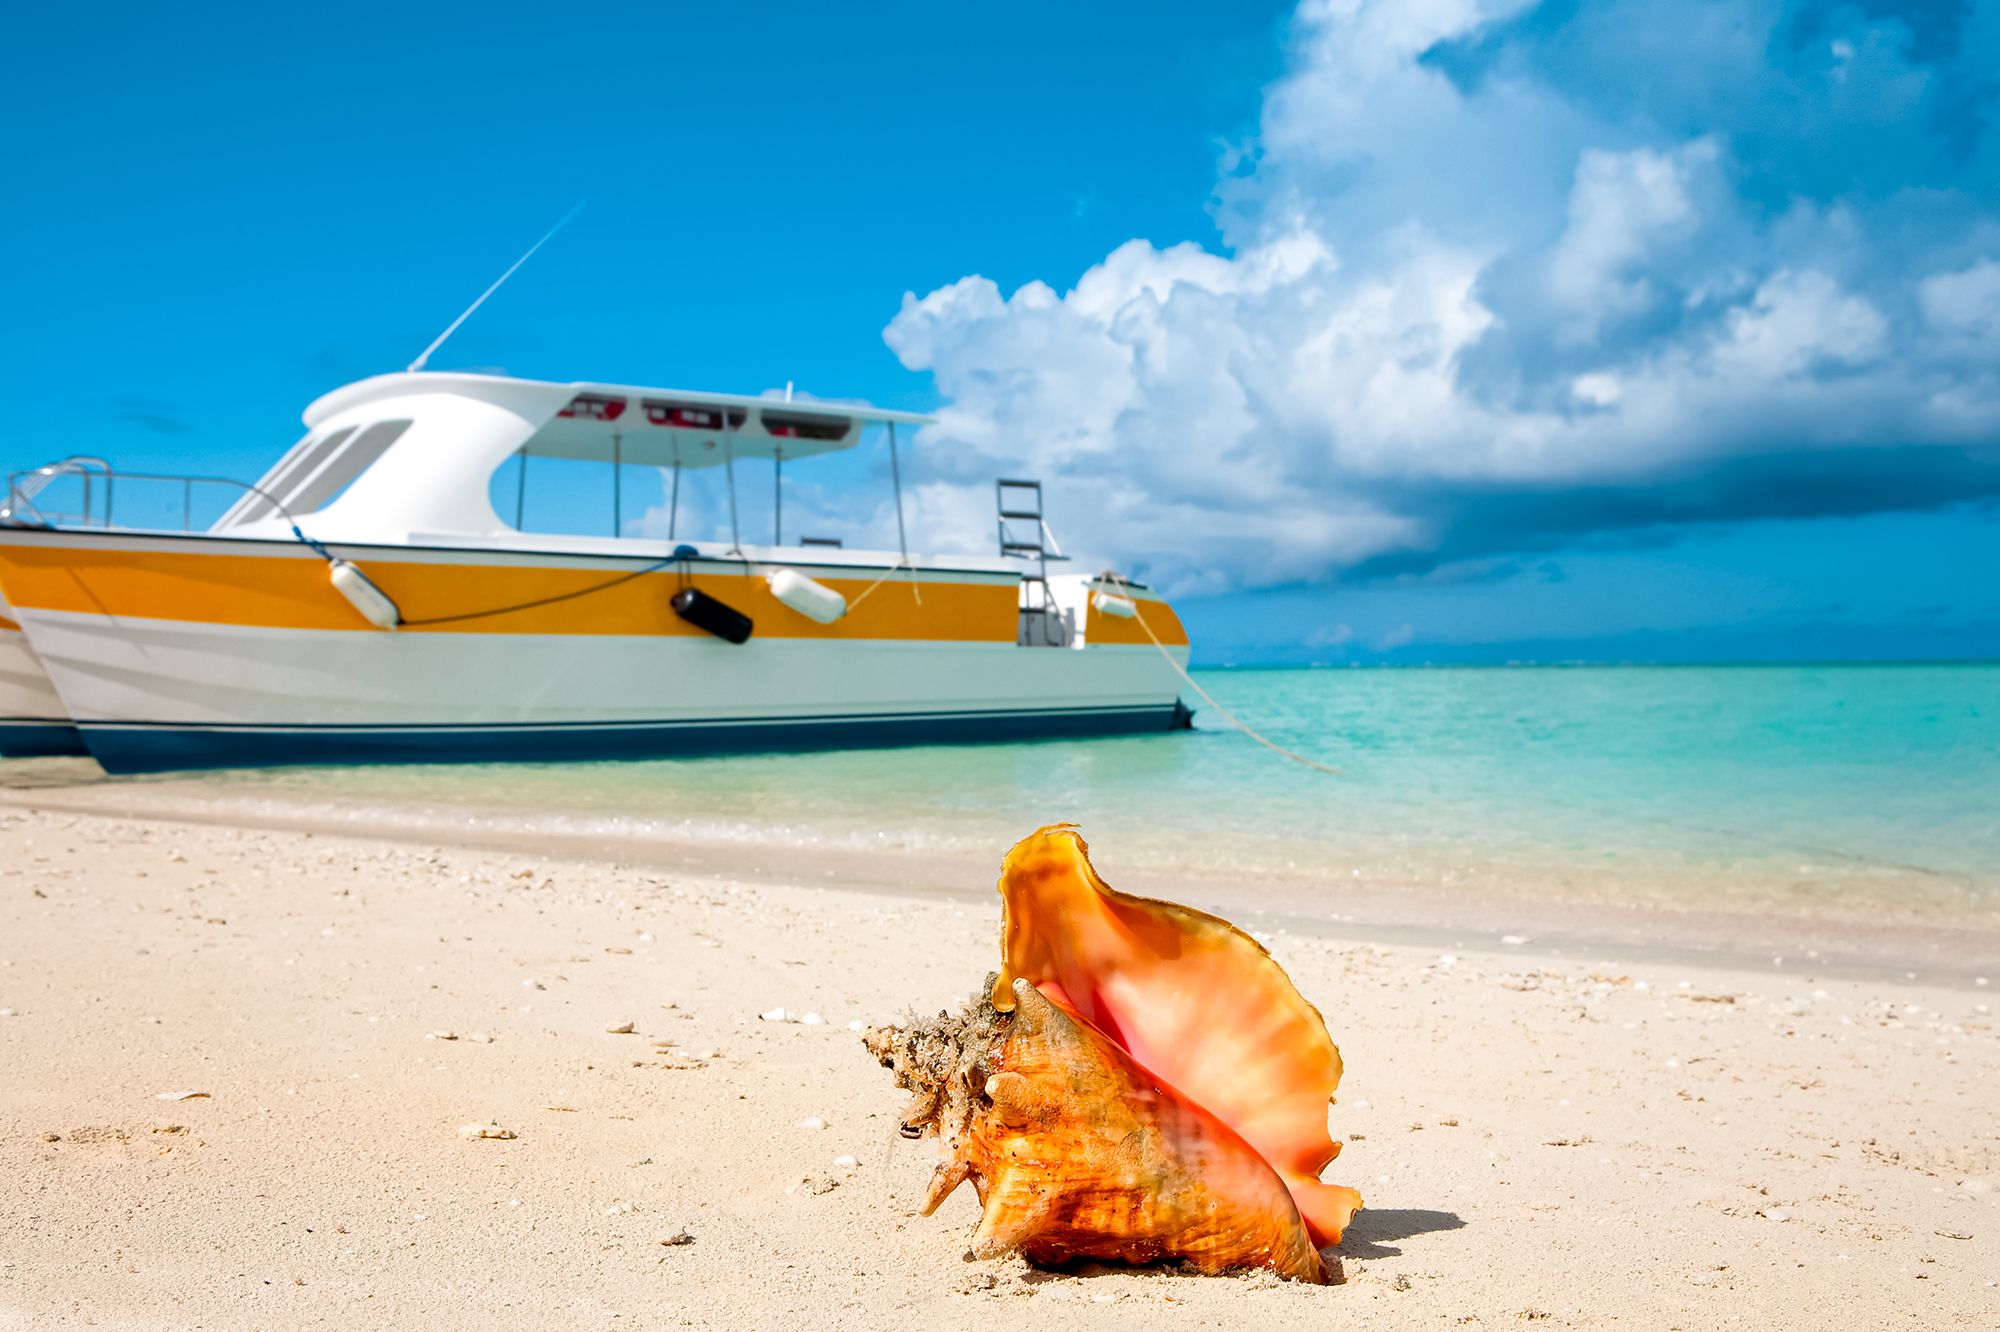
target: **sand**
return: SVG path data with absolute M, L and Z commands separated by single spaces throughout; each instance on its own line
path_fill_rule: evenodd
M 1246 919 L 1328 1017 L 1349 1069 L 1332 1124 L 1348 1148 L 1328 1173 L 1369 1199 L 1340 1251 L 1346 1284 L 1310 1289 L 1265 1278 L 1114 1269 L 1059 1275 L 964 1256 L 977 1208 L 967 1189 L 929 1219 L 913 1215 L 935 1148 L 895 1136 L 900 1099 L 849 1026 L 958 1002 L 994 963 L 998 901 L 982 882 L 873 893 L 807 875 L 695 872 L 527 853 L 38 810 L 30 793 L 0 814 L 0 1323 L 42 1327 L 1244 1327 L 1994 1328 L 2000 1324 L 2000 1061 L 1995 987 L 1816 975 L 1798 966 L 1696 966 L 1677 956 L 1600 958 L 1515 935 L 1385 944 L 1336 921 Z M 1118 883 L 1118 848 L 1098 845 L 1099 866 Z

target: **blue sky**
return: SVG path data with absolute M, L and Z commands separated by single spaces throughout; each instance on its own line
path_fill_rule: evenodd
M 987 536 L 993 474 L 1042 474 L 1058 530 L 1081 556 L 1150 575 L 1178 593 L 1207 661 L 1363 661 L 2000 655 L 2000 144 L 1992 129 L 2000 8 L 1991 4 L 1328 3 L 1127 7 L 521 6 L 50 10 L 7 17 L 4 373 L 11 403 L 0 458 L 10 468 L 86 450 L 138 467 L 253 476 L 298 433 L 298 410 L 337 383 L 401 365 L 578 197 L 591 204 L 432 364 L 757 392 L 782 385 L 940 412 L 910 457 L 924 545 L 974 547 Z M 800 482 L 800 512 L 833 514 L 845 489 L 865 531 L 880 529 L 880 448 Z

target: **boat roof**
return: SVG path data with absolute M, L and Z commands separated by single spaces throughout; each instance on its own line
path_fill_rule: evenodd
M 303 414 L 309 430 L 217 523 L 214 530 L 230 530 L 310 515 L 336 539 L 410 532 L 483 533 L 504 526 L 488 499 L 492 475 L 509 458 L 532 459 L 553 458 L 678 469 L 720 467 L 758 457 L 782 464 L 855 447 L 868 426 L 925 423 L 926 416 L 857 404 L 788 397 L 739 395 L 591 382 L 560 383 L 475 373 L 418 371 L 380 375 L 343 386 L 315 400 Z
M 538 423 L 530 448 L 538 456 L 604 457 L 614 434 L 619 438 L 625 462 L 694 466 L 722 462 L 723 443 L 731 456 L 800 458 L 852 447 L 869 425 L 928 424 L 930 417 L 859 403 L 580 381 L 564 383 L 476 373 L 419 371 L 385 374 L 350 383 L 313 401 L 303 414 L 309 429 L 368 405 L 417 396 L 443 395 L 501 405 Z

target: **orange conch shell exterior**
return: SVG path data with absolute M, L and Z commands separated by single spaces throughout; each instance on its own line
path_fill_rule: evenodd
M 1287 1278 L 1324 1283 L 1327 1270 L 1284 1186 L 1262 1157 L 1224 1122 L 1162 1083 L 1103 1034 L 1063 1011 L 1023 979 L 1008 994 L 1015 1012 L 984 1088 L 992 1104 L 963 1139 L 964 1168 L 941 1172 L 950 1185 L 972 1177 L 981 1195 L 982 1219 L 973 1244 L 974 1255 L 991 1258 L 1018 1248 L 1033 1262 L 1058 1263 L 1084 1258 L 1141 1262 L 1180 1258 L 1207 1272 L 1262 1265 Z
M 1263 947 L 1228 922 L 1194 909 L 1118 892 L 1103 881 L 1090 864 L 1086 842 L 1069 824 L 1042 828 L 1016 845 L 1002 863 L 1003 965 L 992 1003 L 1003 1012 L 1016 1006 L 1016 980 L 1026 980 L 1060 1007 L 1075 1014 L 1242 1141 L 1277 1174 L 1316 1245 L 1335 1245 L 1362 1198 L 1353 1189 L 1321 1183 L 1317 1176 L 1339 1153 L 1327 1126 L 1328 1107 L 1341 1078 L 1342 1061 L 1320 1015 Z

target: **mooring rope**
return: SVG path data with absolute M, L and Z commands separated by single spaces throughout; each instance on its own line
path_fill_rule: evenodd
M 1330 775 L 1341 776 L 1340 769 L 1298 753 L 1271 740 L 1243 721 L 1217 700 L 1191 676 L 1147 623 L 1142 608 L 1143 603 L 1133 595 L 1130 581 L 1114 570 L 1106 569 L 1099 574 L 1099 583 L 1114 579 L 1123 590 L 1123 595 L 1134 605 L 1134 617 L 1151 642 L 1184 683 L 1230 724 L 1253 740 L 1289 760 Z
M 672 555 L 601 582 L 567 592 L 512 604 L 456 614 L 399 619 L 400 626 L 427 626 L 484 619 L 573 600 L 601 593 L 648 575 L 689 561 L 687 556 Z
M 897 559 L 878 578 L 859 594 L 848 601 L 847 607 L 850 612 L 906 565 L 905 559 Z M 914 566 L 909 566 L 912 577 L 911 587 L 918 604 L 921 605 L 921 595 L 916 592 L 915 571 Z

